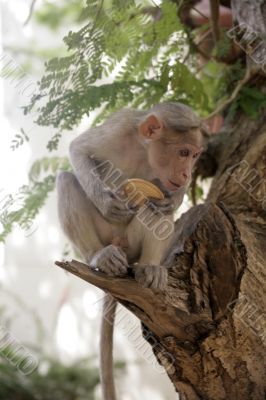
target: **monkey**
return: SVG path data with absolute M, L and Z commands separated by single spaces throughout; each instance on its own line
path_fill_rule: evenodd
M 193 168 L 202 151 L 202 136 L 200 119 L 188 105 L 172 102 L 164 102 L 155 105 L 148 111 L 125 109 L 114 113 L 101 125 L 92 128 L 77 137 L 70 143 L 69 152 L 73 172 L 60 172 L 57 177 L 58 210 L 59 220 L 65 234 L 81 254 L 87 265 L 110 276 L 126 276 L 131 265 L 135 280 L 144 286 L 153 290 L 163 290 L 167 283 L 168 273 L 166 268 L 161 265 L 164 254 L 170 242 L 174 229 L 174 212 L 181 204 L 190 180 Z M 113 320 L 115 315 L 116 301 L 112 296 L 107 294 L 104 301 L 100 343 L 100 371 L 104 400 L 116 400 L 113 378 L 112 342 L 113 338 Z M 143 206 L 138 207 L 123 197 L 123 185 L 129 178 L 140 178 L 154 183 L 161 189 L 165 196 L 162 200 L 150 199 Z

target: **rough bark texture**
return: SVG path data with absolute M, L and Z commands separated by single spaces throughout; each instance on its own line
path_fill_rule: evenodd
M 248 60 L 250 67 L 262 67 L 266 73 L 266 47 L 265 43 L 266 25 L 265 23 L 266 19 L 266 4 L 265 0 L 232 0 L 231 3 L 232 12 L 236 25 L 241 28 L 238 31 L 238 41 L 242 48 L 248 56 Z

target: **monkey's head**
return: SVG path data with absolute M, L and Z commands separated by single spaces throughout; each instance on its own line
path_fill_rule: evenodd
M 193 168 L 202 151 L 202 147 L 203 137 L 201 131 L 201 122 L 191 108 L 179 103 L 162 103 L 153 107 L 142 119 L 138 125 L 138 131 L 140 138 L 147 150 L 148 161 L 156 178 L 160 180 L 165 189 L 169 191 L 176 191 L 187 184 L 190 180 Z

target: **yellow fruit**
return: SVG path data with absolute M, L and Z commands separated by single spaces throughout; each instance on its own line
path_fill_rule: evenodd
M 134 178 L 136 179 L 129 179 L 126 183 L 123 188 L 126 195 L 130 200 L 130 204 L 131 203 L 136 206 L 142 206 L 145 202 L 151 198 L 160 199 L 164 199 L 164 195 L 160 189 L 156 186 L 150 182 L 142 179 Z

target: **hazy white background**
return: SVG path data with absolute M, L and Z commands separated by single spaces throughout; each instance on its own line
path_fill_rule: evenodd
M 1 295 L 0 306 L 6 305 L 5 320 L 0 323 L 9 322 L 12 333 L 21 343 L 38 346 L 44 351 L 56 355 L 67 363 L 80 356 L 95 355 L 98 361 L 98 345 L 100 310 L 102 293 L 72 275 L 68 275 L 53 264 L 55 260 L 60 260 L 67 241 L 60 232 L 56 209 L 56 195 L 52 194 L 36 220 L 30 232 L 26 232 L 17 227 L 8 238 L 6 245 L 0 244 L 0 287 Z M 31 20 L 27 26 L 23 28 L 23 23 L 28 15 L 30 4 L 29 0 L 1 0 L 0 35 L 0 62 L 4 65 L 11 60 L 19 68 L 25 61 L 25 54 L 20 50 L 33 48 L 33 54 L 27 54 L 33 66 L 32 71 L 26 75 L 23 94 L 17 80 L 0 78 L 0 120 L 1 124 L 0 149 L 0 203 L 7 193 L 15 194 L 20 186 L 28 182 L 27 174 L 32 162 L 36 159 L 47 155 L 46 144 L 53 133 L 52 129 L 42 128 L 34 124 L 32 116 L 28 117 L 23 116 L 20 106 L 27 104 L 37 82 L 44 70 L 43 62 L 34 55 L 34 48 L 48 48 L 59 45 L 63 36 L 70 28 L 66 26 L 59 35 L 37 25 Z M 141 338 L 140 327 L 134 330 L 134 335 L 129 339 L 119 326 L 115 334 L 115 353 L 117 358 L 127 361 L 127 375 L 119 381 L 120 400 L 160 400 L 177 399 L 176 395 L 169 380 L 156 363 L 149 348 Z M 22 126 L 31 140 L 15 151 L 11 151 L 10 147 L 12 139 Z M 52 154 L 66 155 L 69 141 L 89 123 L 85 118 L 80 128 L 75 132 L 66 133 L 58 151 Z M 132 317 L 132 326 L 138 326 L 138 322 Z M 38 0 L 36 7 L 42 5 Z

